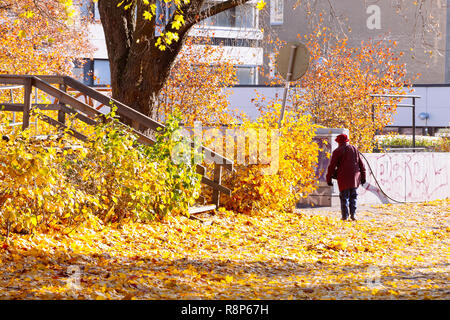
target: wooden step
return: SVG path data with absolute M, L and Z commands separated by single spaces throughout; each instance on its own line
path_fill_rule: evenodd
M 213 204 L 209 205 L 207 205 L 199 206 L 189 207 L 188 210 L 189 214 L 195 214 L 210 211 L 217 209 L 217 206 Z
M 70 114 L 89 125 L 95 125 L 100 122 L 107 122 L 105 115 L 94 107 L 94 101 L 104 105 L 114 104 L 117 108 L 117 114 L 131 120 L 137 127 L 154 132 L 167 129 L 164 125 L 120 102 L 72 78 L 64 76 L 28 75 L 10 75 L 0 74 L 0 84 L 13 85 L 19 85 L 24 87 L 23 104 L 10 104 L 11 111 L 22 112 L 22 129 L 29 128 L 31 109 L 35 107 L 47 110 L 58 110 L 58 118 L 54 119 L 47 115 L 41 114 L 40 120 L 46 122 L 62 131 L 68 129 L 66 132 L 81 141 L 88 142 L 90 138 L 68 126 L 63 115 Z M 189 140 L 190 145 L 204 155 L 205 159 L 214 162 L 211 179 L 206 176 L 206 168 L 201 165 L 197 165 L 197 173 L 201 175 L 201 183 L 212 189 L 211 199 L 213 204 L 209 205 L 199 204 L 189 209 L 189 213 L 193 214 L 216 210 L 219 206 L 220 194 L 231 196 L 231 190 L 221 184 L 222 168 L 226 169 L 233 173 L 233 161 L 202 145 L 198 145 Z M 48 106 L 41 104 L 32 104 L 32 89 L 38 89 L 51 98 L 55 102 Z M 151 145 L 155 142 L 151 137 L 133 128 L 129 127 L 139 137 L 138 142 Z M 78 92 L 91 102 L 84 103 L 67 92 Z M 46 136 L 36 136 L 35 140 L 44 141 L 52 137 Z M 84 147 L 65 146 L 71 149 Z M 58 89 L 54 84 L 60 85 Z
M 31 139 L 39 141 L 51 140 L 52 139 L 56 140 L 62 138 L 62 135 L 52 134 L 49 135 L 43 134 L 39 135 L 36 135 L 31 137 Z

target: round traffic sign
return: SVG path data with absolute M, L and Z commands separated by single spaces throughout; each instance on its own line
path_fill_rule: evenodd
M 309 52 L 307 48 L 304 44 L 296 42 L 290 42 L 283 46 L 280 50 L 276 62 L 277 69 L 281 76 L 285 79 L 289 81 L 293 81 L 297 80 L 303 76 L 307 72 L 309 65 L 310 60 L 310 56 Z M 288 77 L 289 69 L 291 62 L 292 64 L 292 69 L 290 78 Z

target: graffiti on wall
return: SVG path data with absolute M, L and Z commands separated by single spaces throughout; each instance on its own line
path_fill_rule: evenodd
M 425 201 L 432 200 L 450 198 L 450 153 L 440 153 L 418 152 L 416 153 L 377 153 L 363 154 L 363 160 L 365 164 L 367 173 L 367 184 L 358 188 L 358 202 L 362 204 L 386 203 L 398 201 L 405 202 Z M 319 146 L 320 150 L 316 170 L 316 175 L 319 182 L 319 189 L 309 197 L 309 202 L 320 203 L 331 203 L 330 199 L 338 196 L 337 188 L 331 189 L 327 187 L 325 177 L 330 158 L 330 152 L 336 147 L 333 142 L 336 135 L 326 134 L 317 136 L 313 139 Z
M 366 203 L 383 202 L 381 203 L 394 202 L 385 196 L 384 192 L 391 198 L 398 201 L 423 201 L 439 199 L 450 197 L 450 153 L 385 153 L 381 154 L 363 154 L 368 162 L 366 165 L 368 186 L 359 188 L 358 192 L 360 201 Z M 374 175 L 384 193 L 378 187 L 373 175 Z M 373 176 L 371 173 L 372 168 Z

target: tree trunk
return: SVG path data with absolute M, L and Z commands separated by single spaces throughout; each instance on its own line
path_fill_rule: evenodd
M 144 74 L 140 69 L 139 63 L 137 62 L 138 65 L 132 67 L 138 70 L 127 70 L 124 72 L 112 72 L 111 82 L 115 84 L 112 85 L 113 91 L 112 89 L 113 98 L 118 100 L 136 110 L 148 116 L 152 116 L 153 107 L 156 97 L 163 86 L 165 80 L 155 74 L 157 68 L 152 68 L 150 74 Z M 110 69 L 114 68 L 112 65 Z
M 178 35 L 179 40 L 166 45 L 166 51 L 161 51 L 155 44 L 158 37 L 155 32 L 155 18 L 149 20 L 143 19 L 143 14 L 149 8 L 140 1 L 130 2 L 130 7 L 126 9 L 120 5 L 124 1 L 118 0 L 98 0 L 99 11 L 105 37 L 110 65 L 112 94 L 113 98 L 148 116 L 152 117 L 157 97 L 164 85 L 174 64 L 175 60 L 183 45 L 190 29 L 197 22 L 210 16 L 244 3 L 250 0 L 229 0 L 217 4 L 208 9 L 202 10 L 205 0 L 192 0 L 182 5 L 177 13 L 183 15 L 186 22 L 182 27 L 175 28 L 173 22 L 176 15 L 172 15 L 172 20 L 167 23 L 164 30 L 165 33 L 171 32 Z M 154 0 L 149 3 L 156 4 Z
M 156 118 L 155 107 L 159 93 L 162 89 L 170 73 L 174 59 L 172 58 L 173 53 L 169 53 L 162 54 L 159 52 L 147 53 L 135 58 L 131 57 L 129 58 L 125 67 L 116 64 L 111 66 L 111 71 L 112 92 L 113 98 L 152 118 Z M 130 120 L 125 120 L 126 123 L 131 125 Z M 160 50 L 155 47 L 155 51 Z
M 99 9 L 105 36 L 110 64 L 112 97 L 140 112 L 151 117 L 157 97 L 169 75 L 175 59 L 183 45 L 186 32 L 181 36 L 179 41 L 165 51 L 159 50 L 155 45 L 154 25 L 147 21 L 137 20 L 133 15 L 133 8 L 125 10 L 121 7 L 117 7 L 117 1 L 99 0 Z M 146 33 L 139 31 L 148 29 Z M 136 24 L 141 24 L 136 29 Z M 138 5 L 138 17 L 140 9 Z

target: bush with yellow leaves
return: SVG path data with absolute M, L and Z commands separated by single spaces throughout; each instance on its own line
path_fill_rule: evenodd
M 441 137 L 438 141 L 434 147 L 434 151 L 437 152 L 450 152 L 450 137 Z
M 80 187 L 89 194 L 98 196 L 102 204 L 102 208 L 97 215 L 105 221 L 120 221 L 127 217 L 152 219 L 156 217 L 162 218 L 169 213 L 176 214 L 187 214 L 187 210 L 197 197 L 200 186 L 200 176 L 197 174 L 193 156 L 177 162 L 173 161 L 172 156 L 174 148 L 187 147 L 175 138 L 176 134 L 179 129 L 179 119 L 171 116 L 167 121 L 165 131 L 156 134 L 156 143 L 150 146 L 141 145 L 137 143 L 137 136 L 130 132 L 128 128 L 115 119 L 113 113 L 108 117 L 111 121 L 96 127 L 95 139 L 89 150 L 88 156 L 78 165 L 78 172 L 81 177 Z
M 247 141 L 245 145 L 246 163 L 237 162 L 235 167 L 236 171 L 224 176 L 224 183 L 230 186 L 233 192 L 231 197 L 223 197 L 222 202 L 226 208 L 237 212 L 248 213 L 255 211 L 292 211 L 296 203 L 300 198 L 305 197 L 315 190 L 317 183 L 315 173 L 319 148 L 317 143 L 313 142 L 316 125 L 312 124 L 310 116 L 296 114 L 292 112 L 286 112 L 282 126 L 278 130 L 278 121 L 280 113 L 280 105 L 275 104 L 267 109 L 256 122 L 244 121 L 239 128 L 246 136 Z M 256 140 L 259 150 L 255 151 Z M 268 161 L 264 161 L 264 152 Z M 260 161 L 255 161 L 256 157 Z
M 200 177 L 196 172 L 193 156 L 174 163 L 171 156 L 174 148 L 187 147 L 173 137 L 178 129 L 178 119 L 171 117 L 167 123 L 167 129 L 162 133 L 156 134 L 156 143 L 151 146 L 137 144 L 137 136 L 130 132 L 114 118 L 114 113 L 107 116 L 108 121 L 97 126 L 92 139 L 75 149 L 71 145 L 73 141 L 66 132 L 49 139 L 39 140 L 32 136 L 32 130 L 18 130 L 14 133 L 7 125 L 7 121 L 5 114 L 0 112 L 1 134 L 8 134 L 9 141 L 2 141 L 0 151 L 0 224 L 9 236 L 10 231 L 27 233 L 38 227 L 50 227 L 64 232 L 72 230 L 81 223 L 88 221 L 95 222 L 123 222 L 127 219 L 148 219 L 161 218 L 168 214 L 187 214 L 187 209 L 198 196 L 200 185 Z
M 31 135 L 31 130 L 21 131 L 8 132 L 9 141 L 2 140 L 0 151 L 0 223 L 7 231 L 8 235 L 10 231 L 21 232 L 28 232 L 39 225 L 50 226 L 62 221 L 65 226 L 71 226 L 85 220 L 92 213 L 97 209 L 98 203 L 95 198 L 76 188 L 65 176 L 66 161 L 65 156 L 68 151 L 64 151 L 64 141 L 55 139 L 45 141 L 34 139 Z M 4 120 L 4 115 L 0 114 L 1 120 Z M 2 126 L 2 134 L 6 132 Z M 80 157 L 85 154 L 81 150 Z

